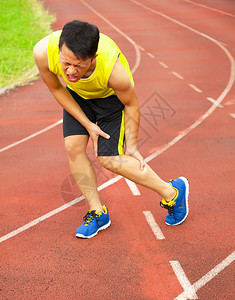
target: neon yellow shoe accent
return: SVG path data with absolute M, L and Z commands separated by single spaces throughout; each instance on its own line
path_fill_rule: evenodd
M 168 205 L 166 206 L 172 207 L 176 204 L 175 200 L 177 199 L 179 193 L 178 189 L 173 187 L 171 183 L 172 182 L 169 182 L 174 189 L 175 191 L 176 189 L 176 195 L 172 200 L 168 202 L 164 199 L 162 199 L 162 204 L 164 205 Z
M 101 230 L 103 230 L 109 227 L 111 223 L 109 216 L 108 210 L 106 206 L 102 206 L 104 211 L 101 211 L 89 210 L 87 214 L 83 217 L 84 223 L 76 229 L 76 237 L 83 238 L 90 238 L 94 236 Z
M 84 225 L 87 226 L 88 226 L 93 219 L 92 211 L 90 209 L 87 214 L 88 216 L 88 217 Z
M 173 200 L 172 200 L 168 202 L 164 199 L 161 200 L 163 201 L 161 201 L 163 205 L 170 206 L 168 207 L 173 207 L 175 205 L 175 201 Z
M 99 217 L 103 214 L 107 214 L 107 209 L 105 205 L 103 206 L 101 207 L 103 207 L 103 211 L 95 211 L 89 210 L 87 215 L 88 215 L 87 219 L 84 225 L 87 226 L 88 226 L 95 216 L 94 215 L 94 214 Z
M 103 210 L 104 211 L 95 211 L 95 214 L 99 216 L 103 213 L 106 214 L 107 214 L 107 209 L 105 205 L 102 206 Z

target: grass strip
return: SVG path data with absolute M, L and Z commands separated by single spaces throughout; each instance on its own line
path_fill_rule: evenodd
M 6 86 L 14 85 L 17 81 L 18 85 L 23 83 L 29 79 L 33 72 L 36 73 L 35 64 L 32 54 L 33 47 L 39 40 L 51 32 L 51 23 L 56 19 L 45 10 L 41 1 L 35 0 L 0 0 L 0 58 L 0 89 Z M 22 78 L 22 82 L 18 79 Z

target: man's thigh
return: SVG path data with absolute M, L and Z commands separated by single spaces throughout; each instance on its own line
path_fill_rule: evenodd
M 63 132 L 64 138 L 68 136 L 75 135 L 89 135 L 88 132 L 84 126 L 69 113 L 64 109 L 63 110 Z M 83 111 L 87 117 L 90 121 L 95 123 L 96 121 L 96 115 L 95 113 L 86 100 L 82 98 L 77 94 L 73 91 L 68 88 L 67 88 L 70 93 Z
M 100 136 L 98 140 L 98 156 L 115 156 L 123 154 L 124 136 L 125 127 L 124 124 L 124 106 L 115 94 L 111 96 L 103 99 L 99 99 L 89 100 L 89 104 L 93 110 L 96 114 L 97 125 L 106 133 L 110 135 L 110 139 L 106 139 Z
M 113 156 L 122 155 L 123 151 L 125 135 L 124 114 L 124 110 L 118 112 L 116 112 L 112 119 L 104 120 L 98 122 L 98 126 L 106 133 L 110 135 L 110 139 L 106 139 L 101 136 L 99 136 L 98 141 L 98 156 Z

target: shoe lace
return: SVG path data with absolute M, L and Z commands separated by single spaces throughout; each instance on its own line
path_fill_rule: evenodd
M 174 212 L 173 207 L 175 206 L 170 206 L 166 204 L 163 204 L 160 200 L 160 206 L 163 208 L 167 209 L 169 213 L 169 214 L 174 216 Z
M 84 222 L 85 220 L 85 225 L 90 225 L 91 222 L 95 219 L 98 225 L 98 223 L 97 216 L 95 210 L 91 210 L 93 211 L 88 211 L 88 212 L 83 218 Z

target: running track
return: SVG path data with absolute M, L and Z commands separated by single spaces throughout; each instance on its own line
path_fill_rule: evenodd
M 100 168 L 96 162 L 90 144 L 89 153 L 96 168 L 102 199 L 109 209 L 113 226 L 89 241 L 75 238 L 74 232 L 88 208 L 71 181 L 61 130 L 61 110 L 40 79 L 1 96 L 0 100 L 1 120 L 0 146 L 1 164 L 0 180 L 1 184 L 1 274 L 0 299 L 157 299 L 161 300 L 176 299 L 234 299 L 234 211 L 233 204 L 234 199 L 235 93 L 234 83 L 235 69 L 234 61 L 235 49 L 234 31 L 235 25 L 235 3 L 231 0 L 195 0 L 155 1 L 151 0 L 87 1 L 65 1 L 45 0 L 45 6 L 58 17 L 53 29 L 60 29 L 65 22 L 78 18 L 97 24 L 101 31 L 109 35 L 116 41 L 127 57 L 133 72 L 142 115 L 139 139 L 140 151 L 154 170 L 165 180 L 183 175 L 190 180 L 190 211 L 188 219 L 179 227 L 168 227 L 164 224 L 165 212 L 159 206 L 160 198 L 151 191 L 127 181 Z

